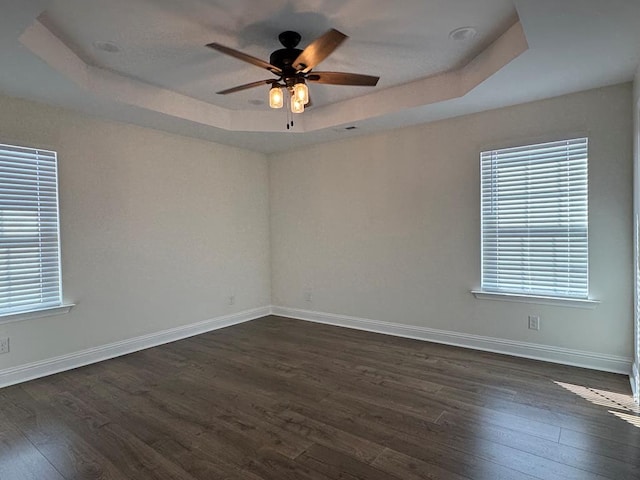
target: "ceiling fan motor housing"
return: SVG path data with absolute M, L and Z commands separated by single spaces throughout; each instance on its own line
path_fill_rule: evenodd
M 295 78 L 297 74 L 297 70 L 293 67 L 293 63 L 303 51 L 303 50 L 296 48 L 301 39 L 301 35 L 297 32 L 293 31 L 284 31 L 277 36 L 284 48 L 274 51 L 270 56 L 270 63 L 275 66 L 281 69 L 283 73 L 282 77 L 285 81 L 290 78 Z
M 270 56 L 270 63 L 275 66 L 281 68 L 285 73 L 289 68 L 292 74 L 297 71 L 293 68 L 292 64 L 300 54 L 302 50 L 295 48 L 284 48 L 274 51 Z

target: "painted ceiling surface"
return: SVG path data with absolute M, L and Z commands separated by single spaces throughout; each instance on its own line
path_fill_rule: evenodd
M 640 60 L 640 1 L 633 0 L 407 0 L 399 2 L 348 0 L 251 1 L 246 0 L 8 0 L 0 22 L 0 93 L 40 101 L 107 118 L 266 152 L 271 152 L 540 99 L 631 80 Z M 215 94 L 218 90 L 272 77 L 270 72 L 204 47 L 213 41 L 268 61 L 271 52 L 281 47 L 276 37 L 284 30 L 297 30 L 302 36 L 301 49 L 330 28 L 336 28 L 350 37 L 315 70 L 354 72 L 381 77 L 376 88 L 309 84 L 314 106 L 296 117 L 296 128 L 285 131 L 286 112 L 268 108 L 268 85 L 228 95 Z M 476 35 L 458 41 L 449 34 L 459 27 L 473 27 Z

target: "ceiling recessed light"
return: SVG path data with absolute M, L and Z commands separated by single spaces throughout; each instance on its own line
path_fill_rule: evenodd
M 120 52 L 120 47 L 116 44 L 114 42 L 108 41 L 96 41 L 92 43 L 95 49 L 103 51 L 109 53 L 115 53 Z
M 465 41 L 473 39 L 477 34 L 477 30 L 473 27 L 468 26 L 464 27 L 461 27 L 453 30 L 449 33 L 449 37 L 453 40 L 458 41 Z

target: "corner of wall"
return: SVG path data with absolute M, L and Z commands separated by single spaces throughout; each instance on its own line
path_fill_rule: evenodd
M 633 83 L 634 87 L 634 98 L 636 101 L 640 100 L 640 65 L 639 65 L 635 75 Z
M 269 274 L 270 278 L 269 285 L 270 290 L 269 293 L 270 305 L 274 305 L 274 243 L 272 223 L 273 223 L 272 216 L 273 193 L 272 190 L 272 164 L 276 154 L 272 153 L 273 154 L 265 154 L 267 169 L 267 198 L 268 206 L 267 204 L 268 226 L 268 241 L 269 255 L 268 259 L 269 265 Z
M 639 370 L 640 360 L 640 286 L 640 264 L 639 260 L 640 256 L 639 248 L 640 240 L 639 236 L 640 226 L 639 224 L 640 220 L 640 65 L 639 65 L 634 78 L 633 85 L 633 139 L 634 148 L 633 165 L 634 179 L 633 183 L 634 233 L 634 316 L 634 362 L 632 374 L 630 380 L 636 402 L 640 402 L 640 374 Z

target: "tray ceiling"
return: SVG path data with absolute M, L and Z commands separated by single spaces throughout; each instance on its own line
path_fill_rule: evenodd
M 12 0 L 0 20 L 0 62 L 0 93 L 37 100 L 120 121 L 128 122 L 257 150 L 269 152 L 514 104 L 631 80 L 640 59 L 640 2 L 633 0 L 513 0 L 409 0 L 398 3 L 363 0 L 315 0 L 258 2 L 245 0 L 116 0 L 89 3 L 85 0 Z M 303 34 L 302 47 L 330 28 L 338 29 L 351 37 L 317 69 L 380 75 L 377 88 L 310 85 L 314 106 L 300 115 L 294 132 L 284 132 L 285 112 L 272 110 L 266 105 L 268 86 L 224 96 L 214 94 L 220 89 L 269 77 L 268 72 L 205 48 L 205 43 L 218 42 L 265 60 L 278 47 L 277 34 L 291 28 Z M 477 36 L 460 42 L 449 37 L 452 29 L 474 26 Z

